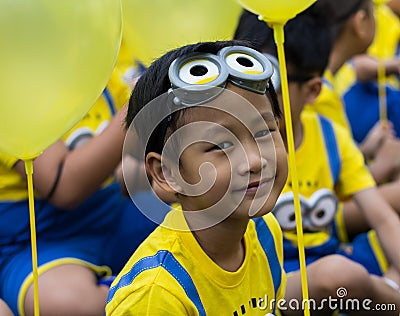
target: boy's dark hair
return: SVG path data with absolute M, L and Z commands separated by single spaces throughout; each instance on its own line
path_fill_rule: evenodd
M 165 140 L 167 134 L 176 130 L 181 122 L 178 122 L 185 112 L 187 108 L 175 112 L 171 115 L 168 115 L 169 111 L 168 106 L 172 101 L 171 95 L 167 93 L 171 86 L 168 75 L 169 66 L 177 58 L 194 52 L 198 52 L 216 54 L 224 47 L 239 45 L 254 48 L 248 41 L 239 41 L 234 40 L 230 41 L 202 42 L 196 44 L 192 44 L 170 51 L 152 63 L 149 68 L 145 71 L 136 84 L 130 97 L 126 121 L 126 126 L 128 129 L 138 112 L 142 109 L 150 102 L 157 99 L 159 113 L 165 113 L 164 119 L 155 129 L 149 130 L 149 122 L 155 121 L 150 116 L 144 120 L 148 122 L 135 122 L 135 129 L 142 141 L 150 137 L 145 145 L 145 153 L 152 152 L 161 153 Z M 276 117 L 280 117 L 281 113 L 275 91 L 272 84 L 270 84 L 266 93 L 272 105 L 273 112 Z
M 302 78 L 307 78 L 309 79 L 317 74 L 322 75 L 328 64 L 330 52 L 332 48 L 333 40 L 332 26 L 333 20 L 329 15 L 331 11 L 329 8 L 332 2 L 320 0 L 292 19 L 287 22 L 284 28 L 285 36 L 285 42 L 284 42 L 286 61 L 288 65 L 289 74 L 288 79 L 292 76 L 296 82 Z M 264 53 L 268 53 L 277 57 L 276 47 L 273 35 L 273 29 L 268 26 L 264 21 L 259 20 L 256 15 L 244 10 L 241 15 L 234 36 L 235 39 L 250 41 L 256 48 Z M 325 3 L 322 4 L 318 3 L 321 1 Z

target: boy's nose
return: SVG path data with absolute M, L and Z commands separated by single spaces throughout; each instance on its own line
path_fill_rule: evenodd
M 239 170 L 238 170 L 241 175 L 245 175 L 249 173 L 257 173 L 261 172 L 262 169 L 266 167 L 267 163 L 267 159 L 262 156 L 259 147 L 255 144 L 253 144 L 249 146 L 244 146 L 245 154 L 247 159 L 243 159 L 243 161 L 239 166 Z

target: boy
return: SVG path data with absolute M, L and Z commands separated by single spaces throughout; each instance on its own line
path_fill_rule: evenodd
M 313 315 L 328 315 L 338 308 L 351 314 L 369 311 L 351 310 L 347 300 L 369 298 L 374 302 L 393 302 L 397 304 L 397 311 L 387 312 L 391 315 L 397 315 L 400 302 L 400 294 L 387 285 L 384 279 L 373 274 L 382 275 L 382 268 L 379 256 L 375 257 L 371 250 L 376 250 L 377 243 L 368 243 L 371 239 L 376 240 L 367 235 L 363 236 L 346 252 L 339 249 L 339 242 L 332 232 L 332 222 L 336 213 L 342 207 L 335 195 L 344 198 L 353 196 L 377 232 L 385 252 L 391 264 L 398 269 L 400 261 L 398 249 L 392 251 L 400 238 L 397 232 L 399 223 L 397 216 L 376 192 L 373 180 L 364 165 L 363 158 L 345 131 L 333 123 L 311 111 L 303 111 L 305 104 L 311 104 L 319 94 L 322 83 L 321 77 L 328 61 L 331 42 L 326 17 L 319 16 L 314 5 L 305 12 L 288 22 L 285 29 L 285 43 L 288 71 L 289 88 L 299 184 L 300 201 L 302 210 L 308 281 L 310 297 L 317 303 L 312 310 Z M 295 228 L 291 179 L 289 178 L 273 211 L 284 230 L 284 245 L 285 271 L 289 273 L 285 298 L 289 303 L 292 299 L 301 300 L 301 288 L 298 258 L 297 239 Z M 252 14 L 246 12 L 242 15 L 236 34 L 237 39 L 265 39 L 256 42 L 263 50 L 276 56 L 275 45 L 271 39 L 271 31 Z M 302 310 L 290 310 L 287 305 L 281 311 L 286 315 L 302 315 Z M 342 305 L 327 305 L 328 297 L 342 300 Z M 346 288 L 348 296 L 339 296 L 338 288 Z M 286 133 L 281 129 L 285 141 Z M 399 277 L 396 272 L 391 277 Z
M 210 314 L 237 315 L 247 313 L 258 315 L 275 312 L 274 302 L 284 296 L 285 278 L 282 266 L 281 231 L 271 212 L 287 177 L 286 153 L 277 125 L 280 112 L 273 86 L 270 82 L 272 67 L 263 55 L 237 41 L 195 43 L 170 52 L 154 62 L 138 81 L 130 99 L 126 125 L 133 124 L 141 140 L 145 140 L 146 169 L 156 184 L 164 190 L 176 195 L 182 210 L 176 208 L 169 213 L 160 227 L 144 241 L 112 284 L 106 308 L 106 315 L 201 315 Z

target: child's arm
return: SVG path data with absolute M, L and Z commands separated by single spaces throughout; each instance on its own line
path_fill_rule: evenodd
M 375 230 L 389 263 L 400 273 L 400 221 L 399 217 L 386 201 L 381 196 L 375 187 L 356 192 L 353 197 L 359 208 L 361 209 L 371 228 Z
M 379 61 L 377 58 L 364 54 L 366 55 L 361 55 L 354 57 L 353 62 L 354 62 L 354 66 L 356 73 L 357 79 L 364 82 L 378 79 L 377 78 Z M 394 58 L 384 60 L 385 74 L 388 75 L 399 75 L 400 71 L 400 57 L 392 57 Z

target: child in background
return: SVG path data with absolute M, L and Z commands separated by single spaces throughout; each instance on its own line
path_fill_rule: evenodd
M 335 88 L 345 104 L 346 113 L 353 137 L 358 143 L 362 144 L 370 132 L 380 119 L 380 104 L 379 89 L 377 80 L 378 64 L 382 63 L 385 69 L 385 81 L 386 93 L 385 100 L 389 130 L 393 130 L 396 136 L 400 135 L 400 109 L 399 105 L 400 95 L 399 85 L 400 57 L 398 53 L 398 48 L 400 36 L 400 19 L 394 10 L 400 5 L 400 0 L 393 0 L 378 6 L 376 11 L 377 29 L 373 43 L 369 46 L 366 53 L 354 56 L 343 65 L 337 72 L 334 79 Z M 379 184 L 392 181 L 399 178 L 400 160 L 399 150 L 400 146 L 398 140 L 392 139 L 378 144 L 378 156 L 374 150 L 364 150 L 366 158 L 371 163 L 371 171 Z M 393 163 L 388 158 L 396 151 L 397 155 L 393 159 Z M 398 164 L 394 171 L 392 164 Z M 382 163 L 377 162 L 382 159 Z
M 169 52 L 153 63 L 139 79 L 131 96 L 126 123 L 135 128 L 146 149 L 146 168 L 155 183 L 165 191 L 176 195 L 181 207 L 172 210 L 161 225 L 139 247 L 111 286 L 106 311 L 107 315 L 235 315 L 248 313 L 258 315 L 274 312 L 276 306 L 270 302 L 284 298 L 285 278 L 282 266 L 282 235 L 278 224 L 271 212 L 286 180 L 287 172 L 286 153 L 277 125 L 280 112 L 275 93 L 269 79 L 273 68 L 264 56 L 236 41 L 222 42 L 208 42 L 189 45 Z M 259 303 L 268 297 L 268 306 Z
M 81 121 L 61 139 L 44 151 L 34 162 L 34 179 L 39 278 L 39 298 L 41 315 L 103 315 L 109 286 L 104 285 L 104 276 L 118 273 L 135 249 L 156 226 L 139 211 L 130 199 L 121 195 L 120 184 L 113 179 L 114 170 L 120 162 L 125 133 L 123 123 L 126 111 L 124 107 L 129 97 L 130 89 L 120 81 L 118 74 L 114 71 L 107 86 L 93 107 Z M 9 306 L 15 315 L 33 315 L 33 286 L 26 177 L 23 162 L 0 154 L 0 296 Z
M 372 0 L 323 0 L 322 3 L 332 1 L 331 12 L 334 20 L 332 26 L 334 34 L 334 41 L 327 69 L 324 74 L 324 83 L 321 93 L 309 109 L 327 117 L 346 128 L 351 136 L 351 130 L 337 84 L 346 80 L 339 78 L 335 79 L 343 65 L 352 58 L 360 54 L 364 54 L 372 42 L 375 34 L 375 20 Z M 378 186 L 379 192 L 400 215 L 400 203 L 397 197 L 400 192 L 400 157 L 399 153 L 400 147 L 400 141 L 394 137 L 393 123 L 389 122 L 385 125 L 378 121 L 370 130 L 366 137 L 359 143 L 359 147 Z M 349 238 L 371 228 L 359 207 L 354 201 L 345 202 L 344 209 L 345 222 L 348 226 L 347 230 L 350 234 Z M 360 98 L 356 101 L 362 109 L 356 120 L 360 121 L 365 118 L 364 114 L 367 113 L 369 104 L 364 104 L 364 100 Z
M 334 4 L 331 9 L 332 19 L 332 31 L 334 34 L 334 41 L 327 69 L 324 74 L 324 84 L 320 94 L 311 107 L 307 108 L 329 118 L 347 129 L 351 136 L 352 134 L 351 129 L 340 92 L 341 88 L 346 80 L 342 78 L 335 79 L 343 65 L 352 58 L 360 54 L 364 54 L 374 39 L 375 29 L 375 20 L 373 10 L 369 10 L 369 6 L 373 5 L 372 0 L 341 0 L 335 2 L 331 0 Z M 385 126 L 378 121 L 370 130 L 367 136 L 359 143 L 359 147 L 365 158 L 370 163 L 370 169 L 374 177 L 379 184 L 392 180 L 389 176 L 394 173 L 398 174 L 400 166 L 398 159 L 389 159 L 389 155 L 379 151 L 388 139 L 392 143 L 394 133 L 393 126 L 390 122 Z M 400 212 L 400 205 L 390 203 L 394 208 Z M 356 119 L 361 119 L 362 115 Z M 324 0 L 325 3 L 330 0 Z M 375 158 L 379 158 L 374 162 Z
M 400 37 L 400 25 L 399 12 L 400 4 L 400 0 L 393 0 L 387 3 L 383 3 L 376 7 L 375 16 L 376 14 L 376 30 L 374 40 L 368 48 L 366 52 L 355 56 L 346 62 L 338 71 L 335 77 L 335 85 L 339 94 L 343 96 L 356 81 L 365 82 L 376 81 L 378 76 L 378 62 L 382 59 L 385 70 L 386 82 L 392 89 L 399 89 L 400 56 L 398 56 L 398 49 Z
M 378 65 L 379 59 L 383 59 L 387 83 L 394 89 L 399 89 L 399 84 L 398 77 L 400 69 L 400 56 L 398 56 L 398 48 L 400 37 L 400 23 L 399 16 L 390 8 L 388 3 L 384 3 L 376 8 L 376 26 L 377 28 L 374 40 L 368 48 L 366 54 L 362 54 L 357 56 L 351 60 L 351 63 L 354 68 L 356 78 L 362 82 L 377 80 L 378 76 Z M 342 95 L 347 87 L 337 82 L 338 91 Z M 394 0 L 393 3 L 400 3 L 400 0 Z
M 339 241 L 335 236 L 332 223 L 341 205 L 336 196 L 341 199 L 354 198 L 376 231 L 390 265 L 396 268 L 390 271 L 391 277 L 398 281 L 398 274 L 396 270 L 400 268 L 400 253 L 398 243 L 400 236 L 398 228 L 400 223 L 399 218 L 378 194 L 372 178 L 364 164 L 363 157 L 344 129 L 314 112 L 303 110 L 306 104 L 312 104 L 320 92 L 322 84 L 322 75 L 328 62 L 331 43 L 329 18 L 322 13 L 330 11 L 325 7 L 319 12 L 317 3 L 288 22 L 285 28 L 285 46 L 296 158 L 303 223 L 309 291 L 310 298 L 316 301 L 311 315 L 328 315 L 337 308 L 325 304 L 328 297 L 343 300 L 342 310 L 349 314 L 355 314 L 366 311 L 346 310 L 346 300 L 351 299 L 360 299 L 369 298 L 374 302 L 389 302 L 397 304 L 397 311 L 388 312 L 388 315 L 397 315 L 400 307 L 400 293 L 387 284 L 384 278 L 380 258 L 374 251 L 377 244 L 372 234 L 360 236 L 345 252 L 340 247 Z M 283 230 L 284 244 L 284 261 L 285 271 L 289 273 L 285 298 L 287 302 L 293 299 L 301 302 L 302 297 L 294 214 L 292 180 L 290 176 L 273 211 Z M 244 11 L 236 31 L 235 38 L 249 40 L 264 52 L 277 56 L 271 30 L 253 14 Z M 285 315 L 302 315 L 302 309 L 294 310 L 284 305 L 281 312 Z M 348 295 L 340 298 L 337 294 L 339 288 L 346 288 Z M 286 134 L 283 121 L 280 128 L 285 142 Z
M 374 39 L 375 29 L 375 20 L 373 10 L 367 9 L 371 6 L 372 0 L 352 0 L 350 1 L 340 0 L 340 2 L 331 2 L 335 4 L 332 8 L 332 31 L 334 35 L 334 40 L 329 61 L 328 66 L 324 74 L 324 84 L 321 93 L 313 104 L 309 109 L 327 117 L 344 127 L 351 133 L 351 130 L 341 96 L 341 88 L 346 80 L 341 76 L 340 80 L 335 79 L 343 65 L 352 58 L 360 54 L 364 54 Z M 376 124 L 367 137 L 359 145 L 366 159 L 370 160 L 375 157 L 380 147 L 386 139 L 392 138 L 393 134 L 393 127 L 390 123 L 385 129 L 381 124 Z M 330 0 L 324 0 L 326 3 Z
M 322 0 L 327 3 L 332 1 L 331 12 L 333 19 L 331 19 L 332 26 L 331 27 L 334 37 L 332 49 L 330 55 L 329 62 L 324 74 L 324 85 L 323 89 L 312 107 L 313 110 L 336 122 L 350 131 L 348 122 L 342 101 L 335 85 L 334 77 L 345 62 L 355 55 L 364 53 L 373 40 L 375 33 L 375 21 L 373 8 L 370 8 L 373 4 L 372 0 L 356 0 L 336 2 L 330 0 Z

